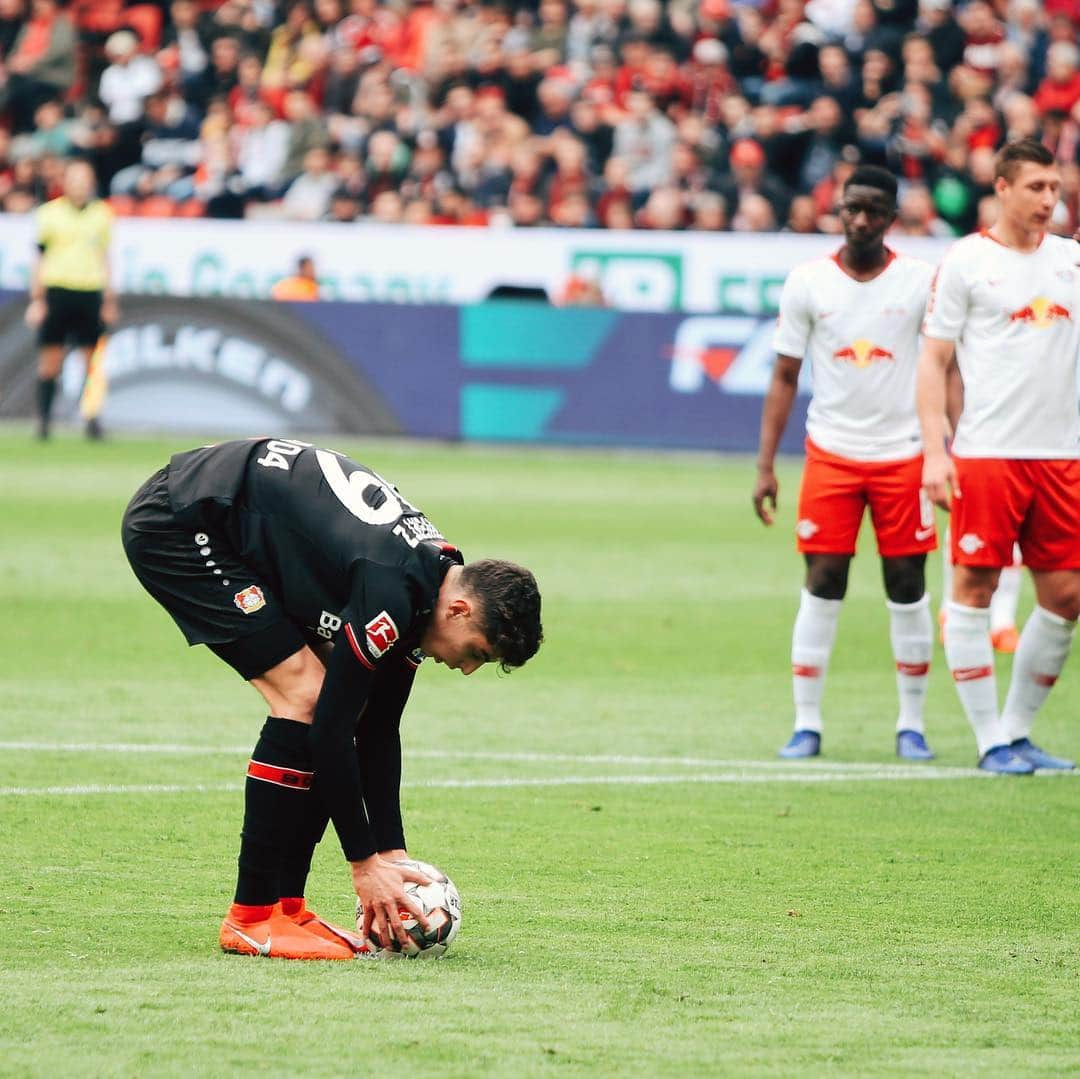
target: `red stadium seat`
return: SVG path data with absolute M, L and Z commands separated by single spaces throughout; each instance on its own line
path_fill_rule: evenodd
M 176 203 L 170 198 L 164 195 L 153 195 L 143 200 L 138 206 L 136 212 L 139 217 L 156 217 L 161 218 L 174 216 L 176 211 Z
M 160 46 L 162 34 L 163 17 L 161 9 L 151 4 L 137 4 L 123 10 L 122 22 L 139 36 L 142 52 L 154 53 Z
M 113 211 L 115 215 L 123 217 L 128 216 L 135 216 L 136 212 L 136 201 L 131 195 L 112 195 L 107 200 L 108 204 Z

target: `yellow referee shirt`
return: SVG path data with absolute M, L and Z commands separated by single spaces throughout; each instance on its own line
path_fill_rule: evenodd
M 104 289 L 107 279 L 107 257 L 113 213 L 102 200 L 93 200 L 80 209 L 66 197 L 62 196 L 46 203 L 36 211 L 37 241 L 42 250 L 41 282 L 44 286 L 80 291 L 99 291 Z

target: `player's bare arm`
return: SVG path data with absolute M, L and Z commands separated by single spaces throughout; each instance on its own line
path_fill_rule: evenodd
M 925 337 L 918 364 L 916 400 L 923 440 L 924 463 L 923 470 L 923 488 L 930 499 L 938 506 L 947 509 L 949 505 L 950 488 L 959 496 L 954 465 L 946 449 L 947 399 L 947 380 L 949 368 L 953 361 L 954 345 L 951 341 Z
M 33 329 L 37 329 L 44 319 L 46 313 L 45 294 L 41 276 L 42 272 L 41 258 L 37 257 L 31 273 L 30 292 L 31 299 L 26 311 L 25 320 L 28 326 Z
M 801 359 L 778 354 L 763 407 L 757 464 L 757 473 L 752 497 L 755 514 L 766 526 L 773 525 L 778 495 L 778 483 L 774 471 L 776 453 L 791 412 L 798 388 Z
M 946 373 L 946 404 L 947 436 L 950 440 L 954 437 L 964 405 L 964 387 L 958 364 L 954 354 Z

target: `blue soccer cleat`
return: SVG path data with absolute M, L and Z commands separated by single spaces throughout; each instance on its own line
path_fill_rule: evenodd
M 924 735 L 920 732 L 914 730 L 906 729 L 898 732 L 896 736 L 896 753 L 899 758 L 917 761 L 926 761 L 934 759 L 935 755 L 926 742 Z
M 1014 752 L 1010 745 L 999 745 L 991 748 L 983 755 L 978 764 L 979 769 L 993 774 L 1004 775 L 1030 775 L 1034 773 L 1036 767 L 1022 756 Z
M 789 740 L 778 752 L 779 757 L 787 759 L 795 759 L 815 757 L 820 754 L 821 735 L 817 732 L 808 730 L 796 730 Z
M 1012 752 L 1029 762 L 1035 769 L 1058 770 L 1064 771 L 1076 769 L 1076 765 L 1074 761 L 1053 756 L 1034 744 L 1026 737 L 1013 741 L 1008 747 Z

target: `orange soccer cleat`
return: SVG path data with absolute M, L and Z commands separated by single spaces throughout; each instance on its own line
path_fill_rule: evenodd
M 280 905 L 257 907 L 243 906 L 233 903 L 222 924 L 219 938 L 222 951 L 237 954 L 299 960 L 352 960 L 355 956 L 353 949 L 341 939 L 329 939 L 310 931 L 282 912 Z
M 359 934 L 335 925 L 327 921 L 308 908 L 303 898 L 281 900 L 281 908 L 292 922 L 318 938 L 338 944 L 344 943 L 356 957 L 369 957 L 374 955 L 374 949 L 370 942 Z
M 1020 637 L 1017 630 L 1014 626 L 1008 626 L 991 632 L 991 643 L 996 652 L 1004 654 L 1015 654 Z

